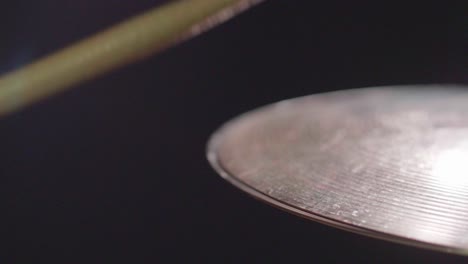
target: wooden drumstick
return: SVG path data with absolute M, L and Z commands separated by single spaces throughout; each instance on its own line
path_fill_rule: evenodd
M 122 66 L 145 58 L 161 51 L 177 42 L 195 35 L 228 19 L 243 10 L 262 0 L 179 0 L 153 9 L 114 26 L 109 29 L 81 41 L 46 57 L 0 77 L 0 116 L 13 112 L 49 96 L 68 89 L 78 84 L 91 79 Z

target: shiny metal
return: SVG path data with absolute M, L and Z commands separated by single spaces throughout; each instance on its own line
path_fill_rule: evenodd
M 306 218 L 358 233 L 383 239 L 454 253 L 468 255 L 468 86 L 407 86 L 351 90 L 315 95 L 284 101 L 247 113 L 223 126 L 211 139 L 208 146 L 208 157 L 211 163 L 222 176 L 238 187 L 261 200 Z

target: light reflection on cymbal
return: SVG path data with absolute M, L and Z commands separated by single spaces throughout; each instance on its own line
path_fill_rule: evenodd
M 453 188 L 465 188 L 468 184 L 468 149 L 465 143 L 463 145 L 450 149 L 442 151 L 437 157 L 434 162 L 433 175 L 437 181 L 439 181 L 441 185 L 449 186 Z

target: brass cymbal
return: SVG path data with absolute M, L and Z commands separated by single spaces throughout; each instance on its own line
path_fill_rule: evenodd
M 418 86 L 401 86 L 348 90 L 314 95 L 283 101 L 249 112 L 227 123 L 213 135 L 208 145 L 208 158 L 214 168 L 227 180 L 256 198 L 298 215 L 333 226 L 365 235 L 412 245 L 459 254 L 468 255 L 468 87 L 452 85 L 422 85 Z

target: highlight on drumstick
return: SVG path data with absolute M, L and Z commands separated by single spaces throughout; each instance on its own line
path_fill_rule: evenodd
M 180 41 L 198 34 L 228 19 L 262 0 L 178 0 L 146 12 L 114 26 L 109 29 L 81 41 L 24 67 L 6 74 L 0 77 L 0 117 L 13 112 L 49 96 L 68 89 L 78 84 L 91 79 L 120 67 L 137 61 L 159 52 Z

